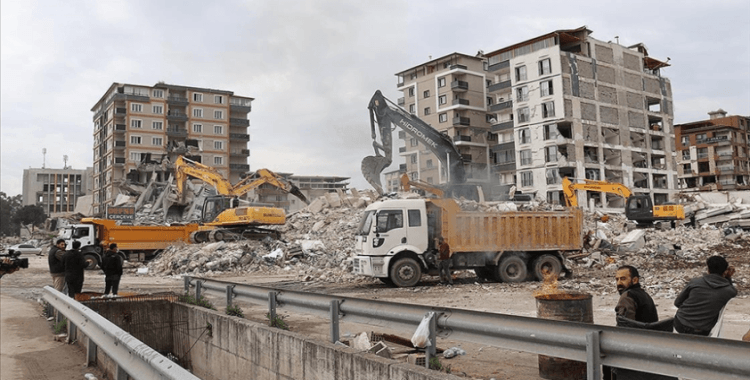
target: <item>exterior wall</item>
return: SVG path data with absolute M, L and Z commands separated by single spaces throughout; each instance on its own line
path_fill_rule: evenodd
M 349 177 L 317 176 L 297 176 L 289 174 L 277 173 L 297 186 L 300 190 L 310 202 L 319 197 L 331 192 L 343 191 L 347 191 Z M 289 194 L 278 188 L 269 184 L 264 184 L 248 193 L 248 198 L 261 203 L 266 203 L 285 210 L 287 212 L 293 212 L 304 208 L 307 206 L 304 202 L 293 195 Z
M 80 197 L 91 194 L 91 170 L 63 169 L 40 169 L 25 169 L 23 173 L 22 200 L 22 205 L 41 205 L 49 216 L 57 213 L 66 213 L 74 211 Z

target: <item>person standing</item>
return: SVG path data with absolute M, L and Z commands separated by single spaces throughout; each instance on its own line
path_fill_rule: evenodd
M 733 286 L 731 278 L 735 271 L 734 267 L 730 266 L 724 257 L 718 256 L 712 256 L 707 259 L 708 274 L 691 280 L 677 297 L 674 304 L 678 309 L 674 319 L 674 328 L 678 333 L 708 336 L 716 323 L 722 310 L 731 299 L 737 295 L 737 289 Z
M 451 273 L 452 260 L 451 255 L 450 248 L 447 242 L 441 236 L 438 241 L 439 242 L 438 251 L 438 264 L 441 284 L 446 282 L 453 285 L 453 281 Z
M 80 250 L 81 242 L 75 240 L 72 244 L 72 249 L 67 251 L 63 256 L 63 260 L 65 271 L 65 281 L 68 287 L 68 296 L 75 299 L 75 295 L 81 292 L 84 280 L 84 270 L 87 265 Z
M 65 267 L 63 261 L 63 257 L 65 253 L 65 248 L 66 244 L 64 239 L 58 239 L 55 244 L 55 245 L 50 248 L 48 254 L 48 261 L 50 272 L 53 282 L 53 286 L 57 291 L 62 292 L 64 291 L 65 283 Z
M 113 295 L 117 296 L 120 281 L 123 270 L 123 259 L 118 253 L 117 243 L 113 243 L 109 245 L 109 249 L 106 251 L 102 260 L 102 268 L 105 274 L 105 295 L 109 295 L 111 290 Z

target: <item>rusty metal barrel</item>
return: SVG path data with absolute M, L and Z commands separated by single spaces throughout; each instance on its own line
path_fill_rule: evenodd
M 583 293 L 555 293 L 535 296 L 537 305 L 537 318 L 588 323 L 593 323 L 593 316 L 592 295 Z M 575 380 L 587 378 L 586 363 L 565 359 L 539 355 L 538 359 L 539 373 L 540 377 L 551 380 Z

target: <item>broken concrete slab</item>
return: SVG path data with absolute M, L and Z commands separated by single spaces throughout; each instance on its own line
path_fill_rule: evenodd
M 703 210 L 696 213 L 695 217 L 696 221 L 697 221 L 718 215 L 729 213 L 733 211 L 732 205 L 726 205 L 721 207 L 716 207 Z
M 619 246 L 620 250 L 629 251 L 637 251 L 645 246 L 645 231 L 640 229 L 634 230 L 627 233 L 620 242 Z

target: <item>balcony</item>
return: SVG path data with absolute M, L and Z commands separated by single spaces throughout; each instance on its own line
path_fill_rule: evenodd
M 185 138 L 187 137 L 187 130 L 180 128 L 167 128 L 166 133 L 168 137 Z
M 492 125 L 491 127 L 491 131 L 493 132 L 497 132 L 506 130 L 514 128 L 514 124 L 513 120 L 507 120 L 509 121 L 504 121 L 497 124 Z
M 124 166 L 126 162 L 126 158 L 124 157 L 115 157 L 114 160 L 114 166 Z
M 514 150 L 515 152 L 515 142 L 513 141 L 504 141 L 492 146 L 492 150 L 496 152 L 498 151 L 509 150 Z
M 247 99 L 230 98 L 229 102 L 230 106 L 230 111 L 235 112 L 240 112 L 245 113 L 251 112 L 252 107 L 251 104 L 251 100 Z
M 183 112 L 178 111 L 174 110 L 169 110 L 167 113 L 167 119 L 173 121 L 187 121 L 188 119 L 188 115 Z
M 471 136 L 467 136 L 460 135 L 456 136 L 453 136 L 453 141 L 458 142 L 470 142 L 472 141 Z
M 451 70 L 458 69 L 468 70 L 467 66 L 458 64 L 453 64 L 455 65 L 451 65 L 450 68 Z
M 490 111 L 493 112 L 504 110 L 510 108 L 512 108 L 513 103 L 512 100 L 508 100 L 510 101 L 507 101 L 490 106 Z
M 248 164 L 231 164 L 230 162 L 229 166 L 230 170 L 236 170 L 249 171 L 250 167 Z
M 405 99 L 404 97 L 400 97 L 399 99 L 398 97 L 397 103 L 399 106 L 403 106 L 405 103 Z
M 489 72 L 492 72 L 500 70 L 505 68 L 509 68 L 509 60 L 507 60 L 489 66 L 488 69 Z
M 464 81 L 456 80 L 451 82 L 451 89 L 455 91 L 460 92 L 467 91 L 469 87 L 469 86 L 468 82 Z M 466 104 L 467 106 L 468 104 L 468 99 Z
M 170 96 L 168 97 L 167 98 L 167 104 L 170 105 L 183 106 L 187 106 L 189 102 L 188 98 L 179 96 Z
M 453 120 L 453 125 L 462 125 L 469 126 L 470 124 L 470 118 L 462 117 L 454 117 Z
M 114 127 L 114 133 L 118 134 L 125 133 L 125 132 L 127 128 L 125 124 L 116 124 Z
M 453 105 L 464 105 L 468 106 L 470 104 L 468 99 L 463 99 L 459 98 L 457 99 L 453 99 L 452 104 Z
M 114 143 L 114 149 L 117 150 L 125 149 L 126 145 L 126 141 L 124 140 L 115 140 Z
M 116 116 L 125 116 L 127 113 L 127 108 L 123 107 L 119 107 L 121 108 L 115 108 L 114 112 Z
M 507 80 L 507 81 L 502 82 L 491 85 L 488 88 L 488 92 L 492 93 L 493 92 L 499 91 L 499 90 L 511 87 L 511 80 Z
M 399 147 L 398 150 L 399 153 L 405 153 L 406 151 L 406 147 Z
M 150 97 L 146 94 L 131 92 L 122 92 L 120 93 L 116 93 L 113 98 L 115 100 L 128 100 L 142 102 L 150 102 Z
M 246 127 L 249 126 L 249 121 L 248 119 L 240 118 L 230 118 L 230 126 L 242 126 Z
M 230 156 L 237 156 L 244 157 L 249 156 L 250 152 L 249 149 L 242 149 L 240 150 L 233 150 L 230 152 Z
M 248 141 L 251 139 L 250 138 L 249 134 L 244 134 L 230 133 L 229 136 L 230 140 L 233 141 Z

